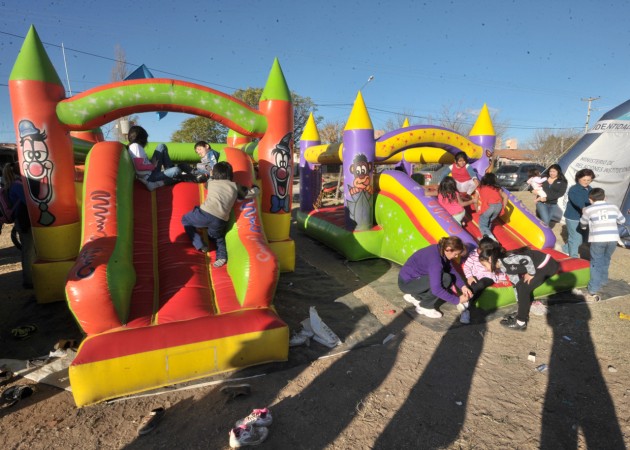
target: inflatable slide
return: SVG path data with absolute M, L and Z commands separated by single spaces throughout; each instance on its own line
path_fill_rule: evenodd
M 150 192 L 134 178 L 134 171 L 126 150 L 118 143 L 102 143 L 95 146 L 87 158 L 84 185 L 82 249 L 69 275 L 66 290 L 69 306 L 86 335 L 69 370 L 74 398 L 78 406 L 157 387 L 264 362 L 287 360 L 288 327 L 270 307 L 278 276 L 277 259 L 268 246 L 263 233 L 256 200 L 238 201 L 234 208 L 234 217 L 226 238 L 230 262 L 221 268 L 212 267 L 213 252 L 202 254 L 193 249 L 181 225 L 181 217 L 204 198 L 204 185 L 182 183 Z M 245 185 L 252 185 L 253 171 L 249 157 L 238 149 L 226 148 L 224 154 L 235 170 L 235 181 Z
M 402 265 L 416 250 L 437 243 L 442 236 L 458 236 L 470 248 L 476 247 L 476 239 L 480 238 L 477 213 L 472 213 L 473 220 L 464 229 L 439 205 L 435 196 L 427 195 L 426 190 L 401 171 L 385 171 L 379 175 L 377 181 L 378 191 L 375 201 L 375 225 L 371 230 L 362 232 L 351 232 L 343 229 L 343 206 L 320 209 L 299 217 L 306 232 L 342 254 L 351 261 L 373 258 L 384 258 Z M 549 280 L 535 291 L 535 295 L 540 296 L 585 285 L 589 277 L 589 266 L 587 261 L 571 258 L 548 247 L 551 231 L 537 220 L 517 199 L 510 195 L 507 211 L 492 230 L 506 249 L 513 249 L 528 245 L 549 253 L 560 262 L 561 272 Z M 488 310 L 514 303 L 515 299 L 511 285 L 496 285 L 484 291 L 477 304 L 482 308 Z
M 343 168 L 344 186 L 344 205 L 331 208 L 316 208 L 317 202 L 301 201 L 298 222 L 306 233 L 338 251 L 351 260 L 374 258 L 384 258 L 402 265 L 417 250 L 437 242 L 444 236 L 459 236 L 472 250 L 480 236 L 477 213 L 471 212 L 473 218 L 464 229 L 439 204 L 435 195 L 428 195 L 424 187 L 412 180 L 413 163 L 424 162 L 453 163 L 455 153 L 464 152 L 480 177 L 492 167 L 491 159 L 495 138 L 488 110 L 485 104 L 468 138 L 445 128 L 433 126 L 404 126 L 375 139 L 368 112 L 359 93 L 344 132 L 342 145 L 321 145 L 314 120 L 307 123 L 302 138 L 304 149 L 300 165 L 305 185 L 300 187 L 305 199 L 312 199 L 317 184 L 312 176 L 317 174 L 317 164 L 341 164 Z M 561 271 L 534 292 L 538 296 L 586 285 L 589 275 L 588 261 L 570 259 L 553 250 L 555 235 L 508 192 L 509 202 L 494 231 L 495 235 L 508 250 L 528 246 L 551 253 L 561 263 Z M 485 291 L 478 303 L 483 309 L 492 309 L 515 302 L 513 288 L 505 286 L 496 286 Z M 375 165 L 399 163 L 395 170 L 387 170 L 375 175 Z

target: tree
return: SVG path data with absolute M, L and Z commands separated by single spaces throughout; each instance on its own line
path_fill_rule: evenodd
M 171 136 L 171 142 L 196 142 L 202 140 L 211 143 L 218 143 L 226 141 L 228 129 L 220 123 L 204 117 L 198 116 L 186 119 L 182 122 L 179 129 L 174 132 Z
M 122 81 L 127 77 L 129 73 L 127 69 L 126 56 L 124 49 L 118 45 L 116 45 L 114 50 L 115 58 L 115 63 L 111 73 L 111 81 L 113 82 Z M 114 139 L 121 141 L 125 141 L 127 137 L 123 129 L 122 123 L 125 122 L 130 126 L 138 122 L 138 116 L 125 116 L 119 118 L 113 125 L 109 125 L 109 129 L 104 132 L 104 136 L 109 136 L 110 133 L 114 133 Z
M 341 143 L 343 138 L 343 134 L 345 123 L 341 121 L 327 121 L 319 128 L 319 132 L 320 138 L 323 143 L 332 144 Z
M 570 130 L 557 131 L 546 129 L 537 130 L 532 139 L 527 143 L 527 147 L 535 151 L 531 157 L 534 161 L 546 167 L 557 162 L 562 155 L 582 136 L 582 132 Z
M 402 110 L 404 112 L 397 114 L 393 117 L 388 118 L 384 125 L 384 130 L 386 133 L 392 131 L 402 128 L 405 120 L 409 118 L 414 116 L 414 112 L 410 110 Z
M 310 114 L 313 113 L 316 124 L 322 121 L 323 117 L 314 115 L 317 111 L 317 107 L 310 97 L 303 97 L 291 91 L 294 113 L 294 139 L 297 144 L 301 136 L 305 125 Z M 233 96 L 241 100 L 253 108 L 258 108 L 259 100 L 263 92 L 263 88 L 253 88 L 235 90 Z

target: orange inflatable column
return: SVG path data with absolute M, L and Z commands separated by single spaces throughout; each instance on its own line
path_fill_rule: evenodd
M 75 195 L 73 150 L 69 132 L 58 120 L 56 114 L 56 104 L 65 98 L 65 90 L 35 30 L 32 26 L 26 37 L 10 76 L 9 87 L 14 121 L 18 138 L 18 155 L 20 168 L 24 181 L 25 191 L 38 261 L 33 268 L 35 291 L 38 301 L 63 300 L 65 278 L 78 253 L 80 236 L 79 215 Z
M 289 237 L 292 201 L 293 155 L 293 107 L 290 93 L 279 62 L 275 59 L 259 103 L 259 111 L 267 117 L 267 131 L 259 143 L 258 150 L 259 176 L 262 182 L 261 207 L 264 228 L 271 248 L 276 253 L 281 271 L 293 271 L 295 267 L 295 248 L 294 243 Z

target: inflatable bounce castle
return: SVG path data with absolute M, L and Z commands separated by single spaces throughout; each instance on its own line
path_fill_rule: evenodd
M 478 226 L 478 214 L 471 210 L 472 219 L 462 228 L 439 204 L 436 197 L 431 195 L 411 177 L 413 163 L 434 163 L 453 164 L 455 153 L 463 151 L 480 177 L 492 168 L 492 157 L 496 138 L 488 110 L 484 104 L 468 138 L 446 128 L 428 125 L 405 126 L 375 139 L 371 118 L 359 91 L 344 131 L 342 144 L 322 145 L 314 120 L 309 120 L 302 135 L 300 169 L 301 174 L 299 224 L 306 233 L 341 253 L 350 260 L 373 258 L 384 258 L 402 265 L 417 250 L 437 242 L 444 236 L 457 236 L 472 249 L 481 235 Z M 554 250 L 555 236 L 551 230 L 531 213 L 510 192 L 505 191 L 509 199 L 506 210 L 492 231 L 507 250 L 528 246 L 548 252 L 561 263 L 561 271 L 534 292 L 538 296 L 586 285 L 589 278 L 589 265 L 587 261 L 571 258 Z M 327 208 L 314 208 L 317 193 L 321 190 L 321 178 L 319 168 L 323 164 L 342 164 L 344 196 L 344 205 Z M 495 286 L 484 291 L 478 302 L 483 309 L 493 309 L 515 302 L 513 290 L 509 285 Z M 395 164 L 399 170 L 384 170 L 379 173 L 376 167 Z
M 33 270 L 36 298 L 40 303 L 65 299 L 86 336 L 69 370 L 72 390 L 77 406 L 256 364 L 288 359 L 288 328 L 271 306 L 280 270 L 293 270 L 295 258 L 294 242 L 289 239 L 292 171 L 286 169 L 292 158 L 293 109 L 289 90 L 278 61 L 274 61 L 257 110 L 228 95 L 200 85 L 169 79 L 148 79 L 124 81 L 101 86 L 69 98 L 37 34 L 31 26 L 10 76 L 9 87 L 18 143 L 18 154 L 37 254 Z M 244 185 L 261 184 L 261 198 L 236 202 L 226 238 L 230 262 L 216 269 L 210 263 L 214 255 L 195 252 L 184 232 L 180 218 L 205 198 L 205 186 L 189 182 L 163 187 L 151 192 L 137 180 L 126 146 L 119 142 L 105 142 L 95 129 L 122 116 L 146 111 L 173 111 L 205 116 L 231 128 L 229 144 L 221 150 L 221 159 L 233 164 L 235 181 Z M 84 168 L 75 167 L 74 151 L 89 149 Z M 173 160 L 184 160 L 175 144 L 170 151 Z M 258 164 L 259 179 L 255 179 L 253 161 Z M 186 145 L 193 161 L 193 144 Z

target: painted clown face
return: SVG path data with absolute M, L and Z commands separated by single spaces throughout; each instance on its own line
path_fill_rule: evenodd
M 281 199 L 285 198 L 288 194 L 288 188 L 291 181 L 290 161 L 291 155 L 290 141 L 292 137 L 292 133 L 288 133 L 276 146 L 272 152 L 276 163 L 271 168 L 270 172 L 273 185 L 274 192 L 277 197 Z
M 55 222 L 55 216 L 48 211 L 50 203 L 53 197 L 52 180 L 52 175 L 54 164 L 49 158 L 49 150 L 46 142 L 47 136 L 46 131 L 41 131 L 29 120 L 21 120 L 18 125 L 22 155 L 22 171 L 26 178 L 28 191 L 31 200 L 38 205 L 40 212 L 39 223 L 45 226 L 49 226 Z
M 21 141 L 23 161 L 22 164 L 23 171 L 28 181 L 29 194 L 33 200 L 38 203 L 49 203 L 52 197 L 51 179 L 53 164 L 49 159 L 49 151 L 46 142 L 46 132 L 41 133 L 35 128 L 37 131 L 21 137 Z

